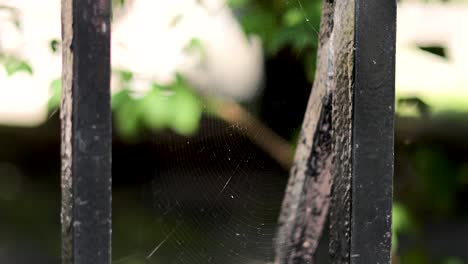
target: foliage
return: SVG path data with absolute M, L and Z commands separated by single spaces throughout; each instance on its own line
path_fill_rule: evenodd
M 11 76 L 15 74 L 20 72 L 24 72 L 28 73 L 32 75 L 33 74 L 33 70 L 29 63 L 26 61 L 16 56 L 12 55 L 1 55 L 0 53 L 0 64 L 3 64 L 4 67 L 8 76 Z
M 47 106 L 49 112 L 52 112 L 59 108 L 60 104 L 61 95 L 61 91 L 62 83 L 61 85 L 61 80 L 60 78 L 52 81 L 49 88 L 50 88 L 50 92 L 51 96 L 50 95 L 49 100 Z
M 399 203 L 394 203 L 393 207 L 392 218 L 392 248 L 395 252 L 398 248 L 398 235 L 405 232 L 411 232 L 412 229 L 414 229 L 414 221 L 411 217 L 410 214 L 405 206 Z
M 285 1 L 275 0 L 231 0 L 227 2 L 239 13 L 239 19 L 247 35 L 248 34 L 255 34 L 261 37 L 267 56 L 272 57 L 276 55 L 283 50 L 290 49 L 303 64 L 305 73 L 311 82 L 314 76 L 317 44 L 321 10 L 321 0 L 315 0 L 308 1 L 296 0 Z
M 131 72 L 120 70 L 116 71 L 123 86 L 122 90 L 112 95 L 112 104 L 117 132 L 126 139 L 135 139 L 141 130 L 148 129 L 157 130 L 170 129 L 179 134 L 188 136 L 196 131 L 201 115 L 203 106 L 201 102 L 202 98 L 186 83 L 181 75 L 177 76 L 175 82 L 169 85 L 162 85 L 155 83 L 143 97 L 139 98 L 131 95 L 132 81 L 134 77 Z M 230 0 L 229 4 L 240 14 L 239 19 L 247 35 L 255 34 L 261 37 L 267 56 L 273 57 L 283 50 L 290 49 L 304 65 L 304 70 L 311 82 L 315 71 L 315 57 L 321 6 L 321 0 L 303 1 Z M 48 106 L 50 111 L 59 106 L 60 90 L 60 80 L 53 80 L 51 84 L 51 96 Z M 186 52 L 204 55 L 203 45 L 196 36 L 186 46 Z M 113 9 L 122 8 L 125 4 L 125 0 L 113 0 Z M 57 52 L 58 40 L 51 40 L 50 47 L 53 52 Z
M 133 97 L 129 89 L 124 89 L 114 94 L 112 98 L 112 107 L 115 117 L 117 129 L 123 137 L 130 139 L 134 138 L 141 129 L 147 128 L 155 130 L 160 130 L 169 128 L 179 134 L 188 136 L 197 130 L 203 107 L 201 100 L 193 90 L 181 76 L 177 75 L 176 81 L 168 85 L 153 84 L 150 90 L 142 97 Z M 124 71 L 120 73 L 121 79 L 125 83 L 129 84 L 133 77 L 131 73 Z
M 414 161 L 417 174 L 416 175 L 420 177 L 418 180 L 418 192 L 420 192 L 419 197 L 424 200 L 431 200 L 430 209 L 434 214 L 442 215 L 447 214 L 453 211 L 453 207 L 456 203 L 456 196 L 457 178 L 456 167 L 450 159 L 440 151 L 433 147 L 419 147 L 414 154 Z M 446 175 L 445 177 L 441 177 L 441 175 Z
M 124 139 L 131 140 L 135 140 L 141 131 L 145 129 L 159 130 L 170 129 L 181 135 L 189 136 L 197 130 L 203 109 L 203 105 L 200 98 L 180 75 L 177 75 L 176 80 L 170 84 L 166 85 L 154 84 L 142 97 L 132 96 L 129 87 L 133 78 L 133 73 L 126 71 L 117 71 L 121 82 L 125 85 L 122 89 L 112 95 L 111 104 L 117 131 Z M 48 108 L 50 112 L 55 111 L 60 106 L 61 88 L 61 79 L 52 80 L 50 87 L 51 91 L 51 96 L 48 103 Z

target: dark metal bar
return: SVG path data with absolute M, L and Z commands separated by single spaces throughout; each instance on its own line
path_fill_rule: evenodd
M 61 110 L 62 130 L 62 210 L 61 214 L 62 226 L 62 264 L 102 264 L 111 263 L 111 122 L 110 99 L 110 21 L 111 9 L 110 0 L 62 0 L 62 27 L 63 61 L 62 79 L 63 89 Z
M 396 21 L 396 0 L 356 0 L 355 15 L 355 48 L 353 128 L 353 162 L 351 233 L 351 263 L 390 263 L 391 238 L 392 191 L 394 155 L 394 100 Z

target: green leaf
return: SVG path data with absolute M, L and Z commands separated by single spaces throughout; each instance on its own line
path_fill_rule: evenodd
M 125 83 L 127 83 L 131 81 L 132 79 L 133 81 L 133 72 L 126 70 L 119 70 L 117 71 L 121 80 Z
M 49 44 L 51 49 L 51 50 L 54 54 L 58 52 L 58 50 L 60 42 L 58 39 L 55 39 L 51 40 Z
M 398 239 L 397 235 L 402 233 L 411 229 L 413 225 L 411 221 L 410 215 L 404 206 L 398 203 L 394 203 L 392 213 L 392 250 L 395 251 L 398 249 Z
M 206 57 L 206 53 L 203 45 L 202 42 L 199 38 L 195 38 L 195 37 L 190 40 L 190 41 L 184 48 L 184 52 L 188 53 L 189 54 L 198 54 L 200 55 L 202 59 Z
M 116 127 L 118 131 L 123 138 L 127 140 L 134 140 L 138 134 L 139 120 L 136 101 L 130 98 L 129 100 L 124 101 L 120 107 L 115 111 Z
M 111 100 L 111 104 L 112 110 L 114 110 L 120 107 L 128 100 L 132 100 L 132 99 L 129 94 L 129 91 L 126 89 L 122 89 L 117 92 L 113 94 Z
M 59 107 L 60 106 L 61 96 L 61 92 L 62 88 L 61 79 L 59 78 L 52 81 L 49 88 L 51 93 L 51 95 L 48 101 L 47 106 L 49 112 L 52 111 L 53 111 Z
M 31 66 L 25 61 L 15 57 L 8 57 L 4 59 L 3 63 L 8 76 L 11 76 L 21 71 L 26 72 L 32 75 L 33 71 Z
M 131 99 L 128 89 L 124 89 L 114 94 L 112 98 L 112 108 L 115 113 L 117 126 L 125 137 L 134 137 L 137 133 L 140 125 L 153 130 L 171 129 L 177 133 L 183 135 L 189 135 L 195 132 L 198 128 L 203 109 L 201 101 L 184 79 L 180 74 L 176 74 L 174 82 L 169 85 L 164 85 L 154 84 L 148 92 L 140 99 Z
M 298 60 L 302 60 L 308 78 L 311 82 L 314 76 L 315 66 L 315 56 L 318 39 L 322 1 L 318 0 L 304 1 L 297 1 L 272 0 L 268 1 L 249 1 L 248 8 L 242 9 L 241 24 L 246 34 L 256 34 L 261 38 L 266 52 L 269 57 L 275 56 L 282 50 L 292 48 L 293 54 Z
M 202 113 L 203 108 L 202 104 L 198 98 L 189 90 L 185 87 L 180 87 L 177 91 L 175 98 L 174 96 L 173 108 L 178 110 L 174 112 L 174 117 L 171 121 L 171 128 L 178 133 L 184 135 L 190 135 L 194 133 L 198 128 Z
M 283 24 L 289 27 L 297 25 L 306 20 L 305 16 L 304 18 L 304 13 L 298 8 L 294 8 L 290 9 L 284 14 L 283 19 Z
M 139 107 L 143 122 L 148 127 L 154 129 L 162 129 L 167 127 L 172 117 L 171 100 L 170 96 L 165 96 L 158 87 L 156 87 L 152 89 L 152 91 L 148 92 L 140 102 L 140 106 Z
M 267 10 L 257 7 L 253 7 L 248 13 L 241 17 L 240 21 L 243 28 L 246 34 L 257 34 L 263 41 L 267 46 L 272 36 L 276 30 L 278 22 L 275 15 Z

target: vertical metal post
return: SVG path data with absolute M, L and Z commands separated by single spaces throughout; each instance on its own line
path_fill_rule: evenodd
M 314 257 L 325 222 L 325 217 L 329 215 L 330 229 L 329 263 L 390 263 L 393 160 L 394 81 L 396 25 L 396 2 L 392 0 L 324 0 L 318 54 L 316 77 L 303 123 L 302 130 L 282 208 L 276 242 L 276 264 L 301 263 L 314 263 Z M 328 118 L 330 96 L 332 112 L 331 122 L 332 132 L 330 136 L 330 122 Z
M 111 122 L 110 99 L 110 23 L 111 7 L 110 0 L 62 0 L 62 30 L 63 60 L 62 81 L 63 87 L 61 109 L 62 131 L 62 208 L 61 216 L 62 228 L 62 264 L 104 264 L 111 263 Z
M 355 0 L 354 9 L 354 64 L 351 69 L 353 85 L 339 84 L 335 86 L 333 94 L 333 146 L 334 156 L 332 173 L 334 178 L 330 218 L 330 253 L 331 263 L 390 263 L 391 251 L 391 229 L 394 125 L 394 89 L 396 22 L 396 2 L 392 0 Z
M 390 263 L 391 239 L 392 188 L 394 156 L 394 97 L 395 65 L 396 21 L 396 0 L 356 0 L 355 13 L 355 47 L 353 129 L 352 189 L 351 242 L 351 263 Z

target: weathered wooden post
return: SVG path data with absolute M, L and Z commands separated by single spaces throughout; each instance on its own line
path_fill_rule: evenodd
M 305 116 L 300 139 L 284 200 L 279 222 L 280 226 L 277 237 L 275 262 L 279 264 L 302 263 L 314 263 L 314 256 L 328 216 L 330 226 L 329 263 L 390 263 L 393 161 L 394 77 L 395 52 L 396 2 L 392 0 L 324 0 L 317 63 L 316 77 Z
M 110 84 L 110 21 L 111 9 L 110 0 L 62 0 L 62 29 L 63 61 L 62 80 L 63 88 L 61 108 L 62 134 L 62 208 L 61 216 L 62 228 L 62 259 L 64 264 L 102 264 L 111 263 L 111 137 Z

